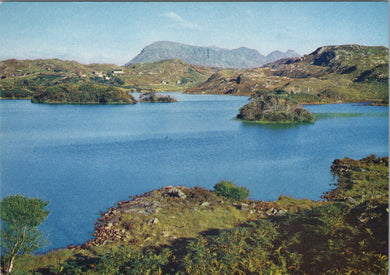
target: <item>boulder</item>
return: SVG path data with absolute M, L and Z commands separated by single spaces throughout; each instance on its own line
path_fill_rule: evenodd
M 199 205 L 202 207 L 206 207 L 210 205 L 210 203 L 206 201 L 207 202 L 203 202 Z
M 272 216 L 277 214 L 278 212 L 278 210 L 274 208 L 270 208 L 267 210 L 266 211 L 265 213 L 269 216 Z
M 248 210 L 248 204 L 242 203 L 239 207 L 240 210 Z
M 165 194 L 175 197 L 181 198 L 182 199 L 186 199 L 187 196 L 182 191 L 175 187 L 174 187 L 170 189 L 168 189 L 165 193 Z
M 278 212 L 276 214 L 276 216 L 283 216 L 286 212 L 287 214 L 287 210 L 283 209 L 282 209 L 278 210 Z
M 149 219 L 147 222 L 147 224 L 158 224 L 159 222 L 158 218 L 151 218 L 153 219 Z

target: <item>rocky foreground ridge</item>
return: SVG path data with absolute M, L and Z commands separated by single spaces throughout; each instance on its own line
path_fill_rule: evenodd
M 176 219 L 174 215 L 180 216 L 181 211 L 187 211 L 195 213 L 199 211 L 206 212 L 212 211 L 220 207 L 228 211 L 239 211 L 243 217 L 262 218 L 273 216 L 283 216 L 288 210 L 296 211 L 295 206 L 289 205 L 282 206 L 274 202 L 269 203 L 265 202 L 250 200 L 243 202 L 224 200 L 208 190 L 199 187 L 191 188 L 180 186 L 166 186 L 166 187 L 148 192 L 142 195 L 136 196 L 129 200 L 118 202 L 117 206 L 112 207 L 106 212 L 102 213 L 95 226 L 95 230 L 93 234 L 94 238 L 81 245 L 69 245 L 69 249 L 86 249 L 92 246 L 101 246 L 118 241 L 122 241 L 136 243 L 142 246 L 153 241 L 151 239 L 161 239 L 157 242 L 165 242 L 174 240 L 181 237 L 173 228 L 158 232 L 159 236 L 153 233 L 145 239 L 139 238 L 135 228 L 139 227 L 147 231 L 153 231 L 157 225 L 162 223 L 165 217 L 159 219 L 159 212 L 170 211 L 172 219 Z M 129 216 L 135 216 L 140 217 L 137 224 L 129 222 Z M 303 205 L 304 208 L 315 203 L 304 200 L 307 205 Z M 180 218 L 179 219 L 174 221 L 180 222 Z

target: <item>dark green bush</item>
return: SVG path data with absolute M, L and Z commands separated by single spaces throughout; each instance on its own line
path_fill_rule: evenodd
M 248 189 L 244 187 L 240 187 L 236 186 L 233 182 L 229 181 L 221 181 L 214 186 L 214 189 L 217 195 L 226 197 L 227 198 L 239 200 L 244 200 L 248 198 L 249 196 L 249 191 Z
M 272 222 L 265 220 L 260 221 L 248 224 L 244 227 L 239 227 L 222 231 L 217 235 L 213 235 L 203 236 L 188 242 L 186 246 L 186 252 L 180 264 L 180 269 L 185 271 L 185 274 L 287 274 L 287 270 L 286 265 L 292 265 L 299 266 L 301 261 L 300 257 L 292 259 L 293 253 L 291 253 L 287 256 L 283 255 L 286 264 L 279 264 L 279 255 L 275 252 L 276 248 L 274 244 L 279 236 L 279 232 Z
M 167 249 L 156 250 L 150 247 L 142 250 L 136 249 L 129 246 L 123 246 L 107 254 L 101 258 L 99 263 L 96 266 L 95 271 L 100 274 L 167 274 L 163 271 L 169 263 L 169 260 L 171 256 L 171 251 Z

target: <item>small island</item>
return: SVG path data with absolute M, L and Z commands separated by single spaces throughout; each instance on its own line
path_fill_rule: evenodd
M 314 122 L 315 116 L 311 113 L 302 107 L 300 103 L 289 99 L 288 95 L 284 93 L 280 95 L 271 93 L 263 94 L 265 93 L 261 93 L 256 97 L 252 97 L 252 101 L 240 108 L 237 118 L 242 120 L 259 123 L 295 123 Z
M 136 102 L 135 98 L 124 90 L 119 88 L 93 84 L 88 83 L 77 85 L 67 83 L 46 87 L 41 87 L 33 96 L 31 100 L 32 103 L 57 104 L 135 104 Z
M 150 92 L 146 93 L 142 93 L 139 98 L 139 102 L 146 103 L 164 103 L 177 102 L 177 100 L 169 95 L 153 92 Z

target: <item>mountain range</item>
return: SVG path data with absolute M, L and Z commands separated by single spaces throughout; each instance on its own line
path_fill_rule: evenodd
M 273 62 L 282 58 L 293 57 L 301 57 L 298 53 L 292 50 L 289 50 L 284 53 L 280 51 L 274 51 L 266 56 L 263 55 L 256 50 L 243 47 L 231 50 L 213 46 L 209 47 L 194 46 L 175 42 L 165 41 L 158 41 L 147 46 L 134 58 L 125 65 L 130 65 L 140 63 L 148 63 L 171 59 L 180 59 L 189 64 L 202 66 L 226 68 L 256 68 L 268 63 Z
M 298 101 L 308 103 L 353 102 L 374 102 L 380 104 L 388 104 L 389 55 L 388 48 L 380 46 L 342 45 L 321 46 L 311 53 L 301 57 L 283 58 L 260 67 L 252 68 L 222 68 L 193 65 L 178 59 L 163 60 L 151 63 L 142 63 L 118 67 L 112 64 L 95 64 L 85 65 L 72 61 L 65 61 L 57 59 L 33 60 L 8 60 L 0 61 L 0 80 L 1 98 L 29 98 L 45 87 L 88 84 L 120 88 L 129 92 L 134 91 L 142 92 L 147 91 L 179 91 L 189 93 L 246 95 L 252 96 L 258 93 L 278 93 L 283 91 L 301 98 Z

